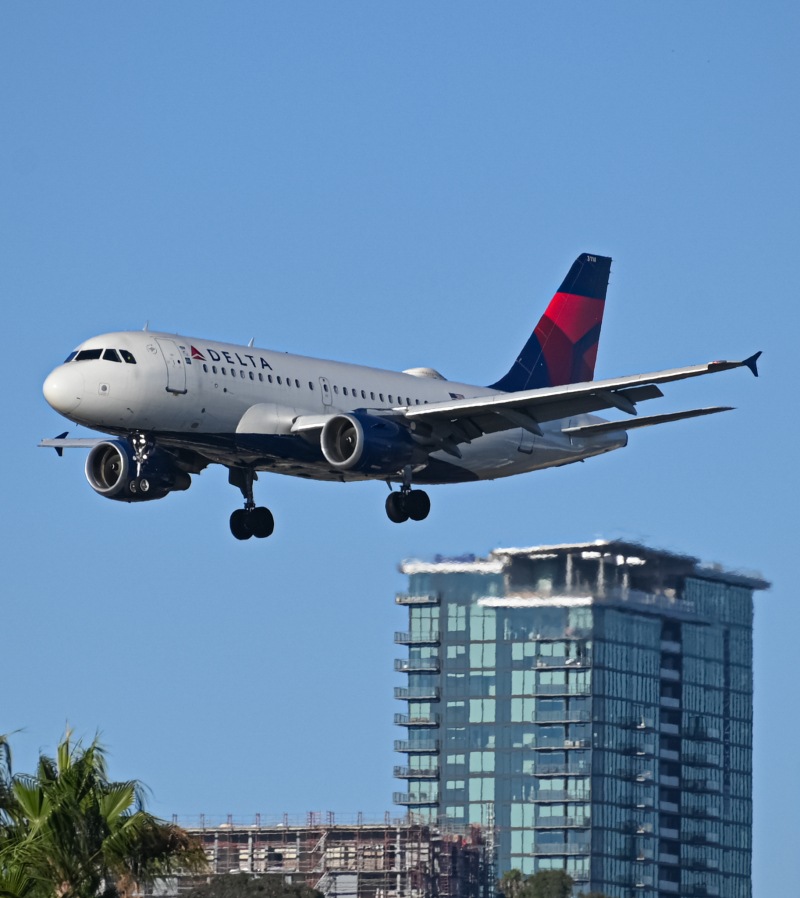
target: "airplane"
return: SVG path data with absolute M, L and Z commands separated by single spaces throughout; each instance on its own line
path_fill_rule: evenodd
M 45 380 L 42 391 L 50 407 L 71 421 L 112 437 L 68 439 L 68 431 L 38 444 L 62 454 L 65 448 L 89 448 L 85 469 L 88 484 L 102 497 L 125 502 L 151 501 L 185 489 L 210 463 L 228 467 L 229 482 L 241 491 L 245 504 L 230 516 L 230 531 L 238 540 L 269 537 L 275 528 L 271 511 L 254 503 L 254 485 L 260 471 L 339 482 L 383 480 L 390 486 L 385 510 L 392 523 L 426 519 L 431 501 L 421 486 L 494 479 L 581 461 L 627 446 L 628 430 L 731 410 L 725 405 L 638 418 L 637 403 L 663 396 L 660 384 L 746 366 L 756 377 L 759 352 L 742 361 L 720 361 L 651 373 L 594 381 L 593 377 L 612 258 L 584 253 L 577 258 L 509 372 L 488 387 L 452 382 L 432 368 L 423 367 L 397 372 L 255 348 L 253 339 L 245 346 L 150 330 L 110 333 L 90 338 L 74 350 Z M 613 408 L 631 417 L 611 422 L 592 413 Z

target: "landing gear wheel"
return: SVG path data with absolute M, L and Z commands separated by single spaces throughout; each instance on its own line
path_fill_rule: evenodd
M 253 534 L 249 526 L 248 513 L 243 509 L 238 509 L 232 513 L 230 520 L 230 528 L 233 536 L 239 540 L 248 540 Z
M 399 492 L 391 492 L 387 498 L 385 507 L 387 515 L 392 522 L 397 523 L 403 523 L 409 519 L 409 514 L 406 508 L 405 496 Z
M 405 501 L 404 504 L 409 518 L 415 521 L 419 521 L 423 520 L 428 516 L 431 506 L 430 499 L 427 493 L 421 490 L 412 490 L 404 496 Z
M 268 508 L 262 507 L 258 507 L 249 512 L 249 519 L 247 523 L 252 535 L 258 538 L 267 538 L 274 532 L 274 519 L 272 514 Z

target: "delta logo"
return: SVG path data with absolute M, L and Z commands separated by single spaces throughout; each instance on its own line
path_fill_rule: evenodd
M 191 358 L 195 360 L 206 360 L 202 353 L 193 346 L 191 346 Z
M 207 347 L 205 355 L 191 344 L 190 348 L 192 360 L 206 361 L 208 357 L 212 361 L 226 361 L 232 365 L 238 364 L 244 367 L 249 367 L 248 362 L 242 359 L 237 351 L 232 354 L 236 356 L 236 360 L 233 359 L 230 352 L 223 350 L 217 351 Z M 272 366 L 262 357 L 258 356 L 260 363 L 260 368 L 272 370 Z M 243 354 L 254 368 L 259 368 L 255 357 L 250 354 Z

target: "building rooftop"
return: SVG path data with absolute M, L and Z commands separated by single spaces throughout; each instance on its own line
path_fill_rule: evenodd
M 726 568 L 718 563 L 702 562 L 699 558 L 626 540 L 594 540 L 596 541 L 522 547 L 496 548 L 485 559 L 469 554 L 458 556 L 437 555 L 430 559 L 406 559 L 399 565 L 399 572 L 406 574 L 462 573 L 507 574 L 520 561 L 544 561 L 548 559 L 564 559 L 570 555 L 577 560 L 603 560 L 616 566 L 636 569 L 640 579 L 663 579 L 667 577 L 691 577 L 720 582 L 756 590 L 768 590 L 772 584 L 759 572 Z

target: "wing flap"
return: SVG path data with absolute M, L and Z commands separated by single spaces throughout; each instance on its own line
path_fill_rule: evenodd
M 565 428 L 561 432 L 571 436 L 586 437 L 645 427 L 732 410 L 732 407 L 709 407 L 678 412 L 619 421 Z

